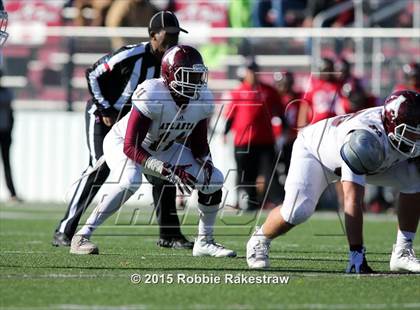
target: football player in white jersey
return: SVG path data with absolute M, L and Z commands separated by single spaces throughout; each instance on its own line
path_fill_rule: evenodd
M 387 98 L 383 107 L 374 107 L 355 113 L 330 118 L 307 127 L 300 131 L 294 144 L 291 164 L 285 185 L 286 195 L 283 205 L 272 210 L 262 227 L 253 234 L 247 244 L 247 263 L 250 268 L 269 268 L 269 253 L 270 243 L 273 238 L 285 233 L 295 226 L 305 221 L 314 213 L 315 207 L 322 193 L 331 182 L 341 181 L 344 193 L 344 204 L 346 231 L 349 245 L 349 262 L 346 272 L 369 273 L 374 271 L 367 264 L 362 232 L 363 224 L 363 215 L 362 208 L 365 183 L 394 187 L 400 191 L 398 211 L 398 233 L 391 257 L 390 266 L 391 271 L 403 271 L 420 272 L 420 262 L 416 259 L 413 249 L 413 242 L 420 217 L 420 94 L 412 91 L 397 91 Z
M 115 124 L 104 140 L 104 157 L 111 171 L 104 190 L 106 194 L 87 220 L 85 224 L 72 239 L 70 252 L 76 254 L 98 254 L 98 247 L 89 240 L 92 232 L 121 206 L 142 184 L 142 173 L 159 177 L 170 181 L 178 186 L 182 192 L 190 193 L 194 189 L 198 189 L 198 206 L 200 213 L 198 235 L 193 250 L 193 256 L 234 257 L 236 253 L 213 241 L 213 228 L 222 195 L 223 175 L 212 163 L 207 137 L 207 120 L 213 114 L 214 104 L 212 95 L 206 86 L 208 72 L 198 51 L 190 46 L 181 45 L 169 49 L 162 59 L 161 78 L 147 80 L 138 86 L 133 95 L 133 107 L 129 114 Z M 186 147 L 187 142 L 190 148 Z

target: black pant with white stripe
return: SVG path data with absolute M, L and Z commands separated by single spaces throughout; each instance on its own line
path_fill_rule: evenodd
M 10 196 L 12 197 L 16 197 L 16 193 L 12 178 L 12 175 L 10 161 L 10 149 L 12 141 L 12 134 L 11 130 L 6 130 L 8 131 L 0 131 L 0 144 L 1 154 L 3 162 L 4 172 L 5 176 L 6 184 L 10 192 Z
M 105 162 L 93 173 L 80 179 L 73 194 L 64 217 L 58 226 L 56 232 L 64 233 L 70 240 L 75 233 L 81 217 L 90 204 L 97 193 L 106 180 L 110 172 Z M 170 183 L 156 178 L 147 179 L 153 184 L 153 195 L 157 218 L 160 226 L 160 238 L 166 238 L 177 237 L 181 235 L 179 220 L 177 214 L 175 199 L 176 199 L 176 190 Z M 103 124 L 99 117 L 89 111 L 92 107 L 92 103 L 89 101 L 86 107 L 85 114 L 87 141 L 90 154 L 89 161 L 89 167 L 82 173 L 84 174 L 93 168 L 98 160 L 103 154 L 103 141 L 110 128 Z

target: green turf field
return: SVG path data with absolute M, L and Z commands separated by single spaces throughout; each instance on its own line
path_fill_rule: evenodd
M 405 309 L 420 309 L 420 275 L 400 275 L 388 273 L 388 265 L 391 248 L 396 232 L 396 220 L 391 216 L 367 217 L 365 223 L 365 241 L 371 266 L 380 273 L 374 276 L 343 275 L 347 258 L 346 242 L 338 218 L 333 214 L 317 214 L 307 223 L 273 242 L 271 254 L 272 269 L 264 271 L 248 271 L 244 257 L 247 234 L 253 223 L 252 218 L 225 213 L 216 231 L 223 234 L 216 239 L 227 246 L 237 250 L 239 257 L 234 259 L 193 258 L 189 251 L 162 249 L 155 246 L 157 229 L 144 224 L 149 214 L 137 214 L 134 222 L 130 208 L 121 214 L 118 220 L 119 225 L 113 225 L 115 219 L 110 221 L 110 225 L 99 229 L 93 240 L 100 246 L 100 256 L 76 256 L 68 254 L 68 248 L 53 248 L 50 243 L 53 230 L 63 211 L 63 206 L 27 204 L 26 205 L 0 206 L 0 308 L 5 309 L 113 309 L 117 308 L 130 309 Z M 226 273 L 229 277 L 240 276 L 283 276 L 288 277 L 288 284 L 242 284 L 224 283 Z M 220 277 L 223 284 L 185 284 L 175 283 L 145 284 L 146 278 L 177 282 L 179 274 L 183 276 L 206 275 L 213 278 Z M 194 214 L 185 219 L 185 232 L 195 232 L 194 222 L 197 218 Z M 133 284 L 130 280 L 132 273 L 143 276 L 143 283 Z M 420 253 L 420 244 L 417 239 L 415 249 Z

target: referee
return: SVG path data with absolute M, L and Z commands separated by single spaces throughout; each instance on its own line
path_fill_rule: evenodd
M 179 31 L 188 32 L 181 28 L 175 15 L 169 11 L 162 11 L 155 14 L 151 19 L 149 25 L 149 42 L 124 46 L 114 53 L 106 55 L 97 61 L 93 66 L 86 70 L 86 77 L 92 98 L 88 101 L 85 112 L 87 142 L 90 153 L 88 168 L 84 171 L 85 177 L 81 178 L 74 192 L 64 217 L 60 222 L 54 234 L 52 245 L 57 246 L 69 246 L 81 217 L 108 176 L 110 171 L 105 162 L 97 167 L 97 161 L 103 154 L 103 140 L 113 124 L 131 110 L 131 97 L 138 84 L 148 79 L 160 77 L 161 60 L 166 50 L 178 43 Z M 160 231 L 158 246 L 178 248 L 192 248 L 193 244 L 182 235 L 176 209 L 176 189 L 171 183 L 155 178 L 148 179 L 153 185 L 153 195 Z M 88 174 L 94 167 L 98 169 L 93 173 Z

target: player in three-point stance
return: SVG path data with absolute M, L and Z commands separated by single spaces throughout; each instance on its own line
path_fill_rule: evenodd
M 199 52 L 190 46 L 175 46 L 166 52 L 162 60 L 161 78 L 148 80 L 139 85 L 133 95 L 133 106 L 129 114 L 116 123 L 104 140 L 104 155 L 111 172 L 107 183 L 104 197 L 87 220 L 85 224 L 72 239 L 70 252 L 76 254 L 89 254 L 98 253 L 98 247 L 89 240 L 93 231 L 120 207 L 140 187 L 142 180 L 142 173 L 156 176 L 176 184 L 181 191 L 189 193 L 194 189 L 198 189 L 198 205 L 200 212 L 198 236 L 193 249 L 193 256 L 233 257 L 236 253 L 213 241 L 213 228 L 222 195 L 223 175 L 212 163 L 207 137 L 207 120 L 212 115 L 214 107 L 212 93 L 206 88 L 208 71 Z M 187 139 L 191 148 L 186 147 Z
M 285 233 L 297 225 L 305 221 L 314 213 L 315 207 L 322 193 L 329 183 L 341 180 L 343 186 L 346 233 L 350 249 L 349 254 L 349 262 L 346 272 L 369 273 L 374 271 L 368 266 L 365 256 L 365 248 L 363 242 L 363 216 L 362 207 L 365 183 L 394 187 L 400 191 L 398 211 L 398 229 L 397 240 L 392 252 L 390 263 L 390 271 L 401 271 L 420 272 L 420 263 L 416 258 L 413 249 L 413 242 L 420 217 L 420 93 L 405 90 L 392 93 L 386 100 L 384 106 L 366 109 L 356 113 L 339 116 L 327 119 L 305 128 L 299 133 L 293 148 L 291 165 L 285 185 L 286 194 L 283 206 L 272 210 L 262 227 L 253 234 L 247 244 L 247 263 L 250 268 L 269 268 L 269 250 L 271 240 Z
M 131 110 L 131 97 L 137 86 L 147 79 L 160 77 L 161 58 L 170 47 L 177 45 L 180 32 L 188 33 L 185 29 L 181 28 L 177 17 L 171 11 L 160 11 L 151 18 L 148 29 L 150 41 L 137 44 L 123 46 L 118 50 L 102 57 L 85 71 L 91 97 L 85 107 L 86 129 L 86 134 L 89 151 L 89 165 L 75 187 L 70 201 L 64 216 L 55 230 L 52 242 L 53 246 L 70 246 L 70 242 L 76 231 L 82 216 L 109 175 L 109 169 L 107 165 L 99 160 L 103 154 L 103 142 L 106 135 L 114 124 Z M 193 244 L 182 235 L 176 209 L 176 188 L 166 181 L 152 177 L 147 177 L 153 186 L 153 198 L 156 211 L 157 221 L 160 227 L 160 237 L 156 245 L 164 247 L 192 249 Z

